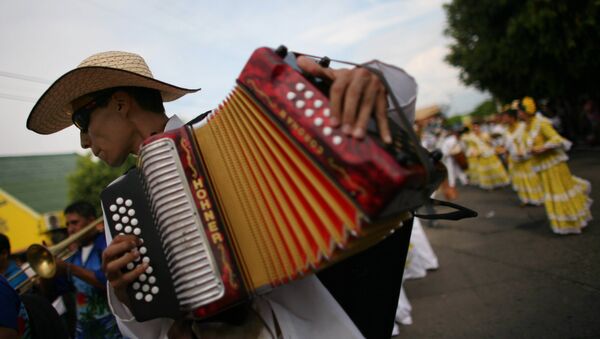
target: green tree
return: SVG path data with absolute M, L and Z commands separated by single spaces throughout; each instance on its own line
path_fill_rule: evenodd
M 469 115 L 473 117 L 474 118 L 481 118 L 497 113 L 496 105 L 492 99 L 488 99 L 479 104 Z
M 68 181 L 69 187 L 68 192 L 70 201 L 85 200 L 91 203 L 100 211 L 100 194 L 105 187 L 114 180 L 125 172 L 129 168 L 135 165 L 136 159 L 131 155 L 122 166 L 114 168 L 107 165 L 103 162 L 93 158 L 91 154 L 86 155 L 79 156 L 77 160 L 76 169 L 68 175 Z
M 451 38 L 450 52 L 446 57 L 447 62 L 460 69 L 460 78 L 464 83 L 489 92 L 496 98 L 506 102 L 528 95 L 538 98 L 550 98 L 565 110 L 564 114 L 574 120 L 574 114 L 583 98 L 600 99 L 600 86 L 596 85 L 600 72 L 600 0 L 453 0 L 444 6 L 447 17 L 447 27 L 444 33 Z

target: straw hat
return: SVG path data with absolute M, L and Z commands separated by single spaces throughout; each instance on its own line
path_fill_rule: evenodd
M 175 100 L 186 94 L 195 92 L 201 89 L 188 89 L 179 87 L 154 79 L 151 71 L 142 57 L 132 53 L 116 51 L 110 51 L 92 55 L 86 59 L 74 69 L 63 75 L 50 86 L 37 102 L 30 113 L 27 122 L 27 128 L 41 134 L 50 134 L 61 130 L 71 125 L 72 121 L 71 117 L 73 113 L 71 102 L 84 95 L 107 88 L 127 86 L 150 88 L 160 90 L 164 102 Z
M 415 120 L 418 121 L 423 120 L 436 115 L 437 114 L 441 113 L 439 106 L 435 105 L 431 106 L 430 106 L 416 110 L 415 116 Z

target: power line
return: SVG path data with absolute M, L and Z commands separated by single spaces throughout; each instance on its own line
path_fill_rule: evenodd
M 15 95 L 8 94 L 4 93 L 0 93 L 0 98 L 2 98 L 12 100 L 20 101 L 22 102 L 35 103 L 37 100 L 33 98 Z
M 16 79 L 44 84 L 46 85 L 52 83 L 49 80 L 41 78 L 29 76 L 21 74 L 2 71 L 0 71 L 0 76 Z

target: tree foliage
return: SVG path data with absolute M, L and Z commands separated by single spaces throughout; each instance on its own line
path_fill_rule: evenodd
M 460 69 L 460 78 L 464 83 L 492 93 L 494 97 L 506 102 L 528 95 L 538 98 L 551 98 L 572 103 L 582 98 L 599 98 L 600 87 L 595 85 L 600 74 L 600 0 L 453 0 L 443 6 L 446 12 L 448 25 L 444 33 L 453 40 L 446 61 Z
M 135 164 L 135 158 L 130 156 L 122 166 L 114 168 L 107 165 L 103 162 L 93 158 L 91 153 L 83 156 L 79 156 L 77 160 L 76 169 L 68 175 L 68 181 L 69 187 L 68 192 L 70 201 L 83 200 L 90 202 L 100 211 L 100 192 L 110 183 L 125 172 L 129 168 Z
M 489 99 L 488 99 L 479 104 L 469 115 L 473 117 L 474 118 L 483 118 L 496 113 L 498 112 L 496 105 L 493 100 Z

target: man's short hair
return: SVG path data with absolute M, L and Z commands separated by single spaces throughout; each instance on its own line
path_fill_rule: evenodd
M 0 253 L 4 252 L 6 250 L 9 255 L 11 254 L 10 242 L 8 238 L 5 234 L 0 233 Z
M 96 210 L 94 206 L 90 203 L 86 201 L 76 201 L 67 206 L 64 211 L 64 215 L 75 213 L 85 218 L 96 218 Z
M 113 93 L 120 90 L 125 92 L 129 94 L 137 103 L 140 107 L 146 110 L 157 113 L 164 114 L 165 112 L 162 96 L 160 91 L 155 89 L 148 88 L 142 87 L 115 87 L 95 92 L 89 94 L 89 96 L 96 97 L 100 96 L 106 92 Z M 100 105 L 98 106 L 104 107 L 108 104 L 108 100 L 106 103 Z

